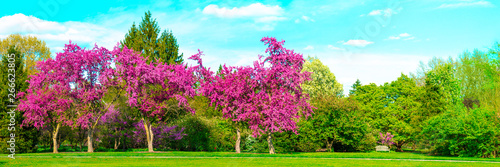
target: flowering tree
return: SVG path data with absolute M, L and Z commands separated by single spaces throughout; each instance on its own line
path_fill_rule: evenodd
M 197 73 L 201 78 L 200 82 L 201 92 L 211 100 L 211 104 L 222 105 L 223 116 L 235 122 L 245 122 L 253 132 L 253 136 L 259 136 L 267 132 L 270 155 L 275 153 L 272 141 L 272 133 L 276 132 L 289 131 L 297 132 L 297 120 L 301 115 L 307 117 L 312 113 L 312 106 L 307 102 L 309 96 L 303 93 L 300 84 L 309 79 L 309 72 L 301 72 L 304 61 L 302 55 L 287 49 L 282 46 L 284 41 L 278 42 L 275 38 L 265 37 L 261 41 L 268 45 L 266 52 L 270 55 L 263 60 L 263 56 L 259 56 L 259 61 L 255 61 L 252 67 L 228 67 L 224 65 L 219 75 L 215 75 L 208 69 L 204 68 L 201 59 L 202 52 L 201 51 L 190 58 L 198 61 L 199 64 Z M 240 139 L 237 139 L 236 147 L 238 147 Z
M 194 113 L 194 110 L 190 108 L 187 101 L 187 97 L 193 98 L 196 93 L 193 87 L 195 80 L 193 75 L 194 67 L 186 68 L 185 63 L 168 65 L 160 62 L 148 64 L 143 57 L 124 46 L 121 52 L 116 52 L 116 71 L 113 72 L 116 84 L 121 85 L 126 92 L 125 94 L 128 98 L 129 106 L 133 107 L 137 115 L 143 122 L 146 134 L 149 152 L 153 152 L 153 144 L 154 134 L 152 131 L 152 124 L 169 120 L 169 113 L 174 106 L 170 106 L 168 101 L 174 99 L 178 101 L 178 106 L 186 107 L 190 112 Z
M 107 90 L 107 86 L 103 85 L 109 78 L 107 75 L 111 69 L 110 65 L 113 57 L 112 53 L 118 53 L 122 51 L 118 50 L 111 52 L 105 48 L 96 46 L 91 50 L 80 47 L 70 42 L 69 44 L 65 45 L 64 52 L 58 53 L 55 59 L 50 59 L 44 62 L 39 63 L 40 73 L 31 77 L 30 84 L 30 90 L 28 90 L 28 96 L 21 109 L 31 111 L 25 114 L 28 119 L 27 123 L 33 123 L 37 126 L 43 126 L 43 117 L 52 110 L 35 111 L 31 108 L 39 108 L 43 103 L 38 100 L 45 100 L 45 104 L 52 105 L 58 107 L 60 103 L 65 103 L 64 107 L 57 108 L 55 115 L 63 115 L 67 125 L 72 126 L 78 126 L 84 129 L 88 129 L 87 142 L 88 140 L 88 152 L 93 152 L 93 136 L 94 130 L 101 116 L 105 113 L 106 109 L 110 105 L 105 105 L 102 99 Z M 48 95 L 52 93 L 58 95 L 45 99 L 37 99 L 42 92 Z M 57 134 L 58 128 L 61 125 L 57 123 L 56 128 L 54 138 Z M 46 120 L 50 122 L 55 120 Z
M 111 105 L 108 109 L 108 110 L 101 118 L 101 120 L 99 124 L 105 126 L 107 131 L 105 132 L 107 136 L 114 140 L 114 150 L 118 149 L 122 139 L 131 137 L 131 133 L 130 129 L 133 119 L 133 118 L 126 114 L 118 110 L 115 106 L 116 105 Z
M 392 138 L 395 136 L 393 135 L 389 132 L 388 131 L 385 135 L 381 133 L 379 133 L 379 137 L 380 139 L 379 143 L 385 145 L 389 146 L 394 144 L 394 141 L 393 143 Z
M 32 125 L 38 129 L 42 128 L 50 128 L 53 141 L 53 152 L 58 153 L 57 146 L 58 148 L 57 139 L 59 130 L 62 125 L 66 125 L 70 126 L 73 125 L 73 116 L 68 112 L 73 102 L 70 98 L 70 87 L 59 82 L 58 79 L 64 79 L 59 77 L 57 73 L 54 69 L 57 65 L 57 61 L 50 59 L 39 62 L 36 66 L 40 72 L 31 76 L 30 80 L 28 80 L 29 86 L 26 92 L 20 92 L 17 97 L 21 99 L 17 109 L 20 111 L 24 111 L 24 116 L 25 118 L 21 126 L 27 126 Z

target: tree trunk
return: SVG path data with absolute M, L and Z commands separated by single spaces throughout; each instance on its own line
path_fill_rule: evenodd
M 402 152 L 402 146 L 404 143 L 404 141 L 398 141 L 400 142 L 396 142 L 396 145 L 395 143 L 397 150 L 395 151 L 399 152 Z
M 240 130 L 241 129 L 237 128 L 237 138 L 235 146 L 236 153 L 240 153 L 241 151 L 240 152 L 240 147 L 241 137 Z
M 331 150 L 333 143 L 333 141 L 329 142 L 328 143 L 328 139 L 326 142 L 327 143 L 327 147 L 328 151 L 332 152 L 332 148 Z
M 269 150 L 270 155 L 271 154 L 275 154 L 275 150 L 272 142 L 272 134 L 270 133 L 268 133 L 268 138 L 267 138 Z
M 115 137 L 115 140 L 114 149 L 117 150 L 120 144 L 120 139 L 122 138 L 118 138 L 118 142 L 116 138 Z
M 154 152 L 153 146 L 153 142 L 154 134 L 153 136 L 151 125 L 149 121 L 145 121 L 145 119 L 143 119 L 144 125 L 146 132 L 148 147 L 148 152 Z
M 57 138 L 59 129 L 61 125 L 60 123 L 58 124 L 57 124 L 56 128 L 53 132 L 53 137 L 52 135 L 53 143 L 53 153 L 58 153 L 58 149 Z
M 93 129 L 94 128 L 90 127 L 87 134 L 88 134 L 87 137 L 88 152 L 90 153 L 94 152 L 93 145 Z

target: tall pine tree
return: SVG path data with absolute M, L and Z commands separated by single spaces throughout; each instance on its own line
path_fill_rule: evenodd
M 156 62 L 157 58 L 161 62 L 165 62 L 171 64 L 183 62 L 183 54 L 179 54 L 178 51 L 179 46 L 176 39 L 171 31 L 164 30 L 160 35 L 160 28 L 157 23 L 156 20 L 151 17 L 151 13 L 148 11 L 143 18 L 139 26 L 136 26 L 134 22 L 129 31 L 125 36 L 125 39 L 121 42 L 122 46 L 127 46 L 127 47 L 139 52 L 150 62 Z

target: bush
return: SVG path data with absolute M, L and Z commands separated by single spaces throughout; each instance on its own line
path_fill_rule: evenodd
M 453 110 L 449 110 L 442 114 L 431 118 L 428 121 L 422 132 L 429 142 L 432 147 L 435 154 L 446 155 L 454 155 L 462 157 L 492 157 L 500 149 L 495 145 L 498 143 L 499 131 L 498 118 L 493 111 L 477 108 L 468 110 L 463 106 L 458 106 Z
M 234 146 L 236 139 L 236 131 L 233 127 L 229 122 L 218 117 L 214 117 L 210 119 L 207 119 L 202 117 L 190 115 L 187 115 L 176 122 L 175 122 L 180 128 L 184 128 L 183 133 L 187 135 L 180 140 L 176 141 L 172 141 L 171 146 L 172 149 L 186 151 L 234 151 Z M 242 136 L 242 145 L 244 142 Z

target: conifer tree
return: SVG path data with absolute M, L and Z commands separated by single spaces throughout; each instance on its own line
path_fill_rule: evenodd
M 138 26 L 134 23 L 127 34 L 125 35 L 125 39 L 121 42 L 122 46 L 126 46 L 128 48 L 141 53 L 142 56 L 146 59 L 148 63 L 158 61 L 170 64 L 178 64 L 183 62 L 183 54 L 178 54 L 179 45 L 177 44 L 177 40 L 173 35 L 172 31 L 168 30 L 165 30 L 160 34 L 161 29 L 158 25 L 157 21 L 151 17 L 150 11 L 147 11 L 141 22 Z

